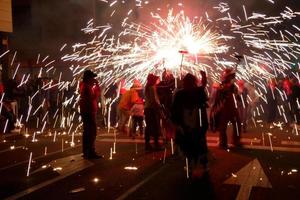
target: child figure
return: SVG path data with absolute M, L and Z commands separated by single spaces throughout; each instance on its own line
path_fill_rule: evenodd
M 132 120 L 131 133 L 132 138 L 135 139 L 137 126 L 139 127 L 140 135 L 141 137 L 143 134 L 143 129 L 144 111 L 144 103 L 142 98 L 138 98 L 140 99 L 135 103 L 131 109 L 130 113 L 131 113 Z

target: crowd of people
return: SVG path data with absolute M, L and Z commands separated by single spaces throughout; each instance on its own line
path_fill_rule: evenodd
M 94 145 L 97 129 L 96 121 L 100 113 L 104 125 L 109 128 L 115 128 L 119 134 L 127 135 L 135 139 L 138 135 L 143 137 L 145 141 L 145 151 L 159 151 L 163 149 L 165 144 L 172 139 L 190 162 L 196 165 L 201 164 L 206 170 L 207 166 L 207 154 L 206 133 L 209 129 L 213 132 L 219 132 L 219 147 L 226 150 L 229 146 L 227 135 L 228 124 L 233 131 L 231 140 L 234 147 L 238 148 L 242 147 L 240 140 L 242 134 L 248 132 L 249 122 L 256 126 L 256 120 L 260 119 L 271 129 L 278 127 L 298 131 L 300 120 L 300 91 L 299 80 L 289 77 L 269 79 L 264 85 L 262 81 L 245 82 L 245 80 L 237 79 L 235 70 L 229 67 L 223 71 L 219 80 L 213 80 L 203 71 L 198 72 L 198 76 L 188 73 L 183 76 L 175 78 L 171 72 L 164 70 L 161 77 L 154 74 L 148 74 L 145 86 L 137 79 L 133 79 L 130 89 L 125 89 L 125 80 L 120 80 L 106 88 L 98 82 L 97 75 L 90 70 L 86 70 L 79 85 L 58 88 L 53 81 L 47 78 L 38 78 L 30 80 L 27 84 L 21 84 L 20 78 L 16 77 L 7 81 L 2 88 L 0 84 L 0 94 L 2 98 L 0 123 L 2 131 L 8 133 L 15 128 L 17 119 L 23 118 L 23 122 L 28 122 L 27 126 L 30 126 L 30 122 L 37 120 L 33 126 L 40 127 L 43 122 L 55 126 L 56 121 L 63 123 L 68 107 L 65 103 L 77 102 L 74 96 L 77 90 L 80 95 L 79 103 L 80 111 L 72 105 L 72 113 L 80 115 L 83 123 L 83 152 L 85 159 L 98 158 Z M 96 113 L 100 104 L 101 112 Z M 164 143 L 160 143 L 159 138 L 163 138 Z M 58 119 L 60 120 L 49 120 L 49 118 Z M 28 120 L 28 116 L 35 120 Z
M 41 128 L 45 122 L 48 128 L 53 127 L 53 125 L 56 121 L 56 128 L 61 125 L 57 122 L 62 120 L 64 115 L 66 115 L 67 106 L 63 109 L 62 109 L 64 101 L 70 99 L 74 94 L 76 87 L 67 86 L 59 88 L 56 81 L 48 77 L 39 77 L 33 76 L 25 82 L 17 74 L 16 77 L 10 79 L 0 84 L 0 93 L 1 103 L 0 109 L 1 113 L 0 118 L 0 131 L 4 133 L 10 133 L 14 130 L 19 130 L 22 124 L 29 128 Z M 57 118 L 60 120 L 50 120 L 52 118 Z
M 199 78 L 189 73 L 181 79 L 176 79 L 169 71 L 165 70 L 160 77 L 149 73 L 144 89 L 138 79 L 134 79 L 131 87 L 128 91 L 123 87 L 124 81 L 109 88 L 104 96 L 113 101 L 109 101 L 108 105 L 110 114 L 108 117 L 112 127 L 116 127 L 121 134 L 129 135 L 134 139 L 136 135 L 137 128 L 139 128 L 139 134 L 144 135 L 145 143 L 145 151 L 151 151 L 162 150 L 163 144 L 158 143 L 161 136 L 166 141 L 170 141 L 170 138 L 174 139 L 177 145 L 191 163 L 197 165 L 200 163 L 207 169 L 207 152 L 206 135 L 207 129 L 219 133 L 219 148 L 228 150 L 229 144 L 227 137 L 227 129 L 230 124 L 233 131 L 231 140 L 234 148 L 241 148 L 242 146 L 240 139 L 242 134 L 247 132 L 249 122 L 255 124 L 257 119 L 261 119 L 266 122 L 266 127 L 271 129 L 275 126 L 299 129 L 300 116 L 299 107 L 300 91 L 299 82 L 295 79 L 288 78 L 278 79 L 273 78 L 267 81 L 265 88 L 254 88 L 252 84 L 240 79 L 236 79 L 236 71 L 232 68 L 227 68 L 222 73 L 219 81 L 214 82 L 208 79 L 205 72 L 201 70 Z M 111 88 L 114 88 L 115 96 L 111 95 Z M 152 146 L 150 140 L 153 137 L 153 144 Z

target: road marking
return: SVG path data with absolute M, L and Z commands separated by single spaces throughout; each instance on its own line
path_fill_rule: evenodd
M 274 151 L 291 152 L 300 152 L 300 148 L 292 147 L 276 147 L 276 146 L 272 148 Z M 245 149 L 249 149 L 266 150 L 270 150 L 270 148 L 269 146 L 253 145 L 248 145 L 244 144 L 243 147 Z M 134 139 L 136 140 L 130 139 L 117 139 L 117 143 L 144 143 L 144 140 L 140 139 Z M 97 139 L 97 141 L 102 142 L 113 142 L 116 140 L 108 138 L 104 138 L 102 139 Z M 207 145 L 210 147 L 217 147 L 218 145 L 218 143 L 216 142 L 207 142 Z M 260 143 L 261 140 L 259 139 L 255 140 L 253 140 L 253 143 Z M 257 142 L 254 142 L 255 141 Z
M 273 188 L 269 181 L 263 170 L 263 169 L 258 160 L 259 159 L 254 159 L 249 163 L 241 169 L 234 175 L 228 179 L 223 183 L 228 184 L 240 185 L 240 189 L 237 195 L 236 200 L 245 200 L 249 199 L 252 188 L 253 187 Z
M 19 165 L 21 165 L 25 163 L 28 163 L 28 159 L 14 164 L 13 164 L 0 168 L 0 172 L 1 171 L 14 167 L 15 167 Z M 32 159 L 35 160 L 42 158 L 46 158 L 45 157 L 60 153 L 62 153 L 61 150 L 59 150 L 54 152 L 48 153 L 46 154 L 48 155 L 44 155 L 44 154 L 40 156 L 38 156 Z M 82 146 L 80 143 L 79 145 L 77 145 L 73 147 L 66 148 L 65 150 L 68 150 L 76 148 Z
M 254 139 L 248 138 L 241 138 L 241 142 L 246 143 L 261 143 L 261 139 L 252 138 Z
M 144 139 L 143 138 L 139 139 L 139 138 L 134 139 L 126 138 L 117 138 L 117 142 L 119 139 L 119 141 L 124 142 L 133 143 L 138 142 L 136 143 L 144 142 Z M 261 139 L 251 138 L 243 138 L 242 137 L 241 142 L 249 143 L 253 142 L 251 143 L 261 143 Z M 96 140 L 106 142 L 111 142 L 112 139 L 114 140 L 114 138 L 102 138 L 101 137 Z M 219 138 L 217 137 L 208 136 L 207 139 L 207 141 L 214 141 L 218 142 L 219 140 Z M 159 140 L 162 141 L 164 140 Z
M 16 132 L 8 134 L 6 134 L 2 135 L 2 138 L 6 139 L 7 138 L 17 136 L 23 136 L 23 135 L 20 131 L 16 131 Z
M 294 141 L 281 141 L 281 144 L 284 145 L 289 145 L 300 146 L 300 142 Z
M 152 178 L 158 174 L 164 169 L 166 165 L 163 166 L 155 172 L 150 175 L 142 181 L 137 184 L 129 189 L 124 193 L 115 200 L 122 200 L 126 199 L 129 195 L 133 193 L 146 183 Z
M 116 141 L 122 143 L 142 143 L 146 142 L 142 139 L 129 139 L 124 138 L 120 139 L 117 139 Z M 103 138 L 101 139 L 97 139 L 97 141 L 104 142 L 115 142 L 115 140 L 112 138 Z M 163 141 L 161 140 L 160 140 L 161 142 Z
M 107 136 L 114 137 L 115 135 L 118 136 L 119 134 L 120 133 L 113 134 L 115 133 L 103 133 L 105 134 L 100 134 L 96 137 L 100 137 Z
M 56 182 L 82 170 L 94 165 L 93 163 L 89 161 L 82 158 L 80 153 L 75 155 L 73 155 L 55 160 L 54 160 L 47 164 L 45 165 L 50 165 L 53 169 L 60 174 L 59 176 L 50 180 L 46 181 L 27 189 L 22 191 L 7 198 L 5 199 L 10 200 L 17 199 L 36 191 L 44 187 Z M 40 171 L 42 171 L 40 169 L 35 172 Z
M 20 149 L 24 147 L 25 146 L 17 146 L 19 147 L 15 147 L 12 149 L 10 148 L 0 151 L 0 154 L 3 153 L 16 150 L 16 149 Z
M 275 151 L 290 152 L 298 152 L 296 153 L 300 152 L 300 148 L 292 147 L 273 147 L 274 152 Z M 266 150 L 270 150 L 270 147 L 268 146 L 257 146 L 247 145 L 243 145 L 243 148 L 248 149 Z

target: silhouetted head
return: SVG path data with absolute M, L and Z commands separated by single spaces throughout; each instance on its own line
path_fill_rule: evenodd
M 225 70 L 223 71 L 221 79 L 222 83 L 228 83 L 235 79 L 235 71 L 231 68 L 225 68 L 227 69 L 223 69 Z
M 187 73 L 183 79 L 183 88 L 185 89 L 189 89 L 197 87 L 197 78 L 193 75 L 189 73 L 188 74 Z
M 155 75 L 150 73 L 147 78 L 147 82 L 146 86 L 153 86 L 157 84 L 158 84 L 159 78 L 159 77 Z
M 96 75 L 98 74 L 96 74 L 90 70 L 85 70 L 83 75 L 83 79 L 82 77 L 83 81 L 88 81 L 86 80 L 92 79 L 98 76 Z

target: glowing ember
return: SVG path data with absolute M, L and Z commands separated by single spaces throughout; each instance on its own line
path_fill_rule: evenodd
M 93 180 L 94 183 L 98 183 L 99 181 L 99 180 L 96 176 Z
M 138 168 L 133 166 L 128 166 L 123 168 L 126 170 L 138 170 Z

